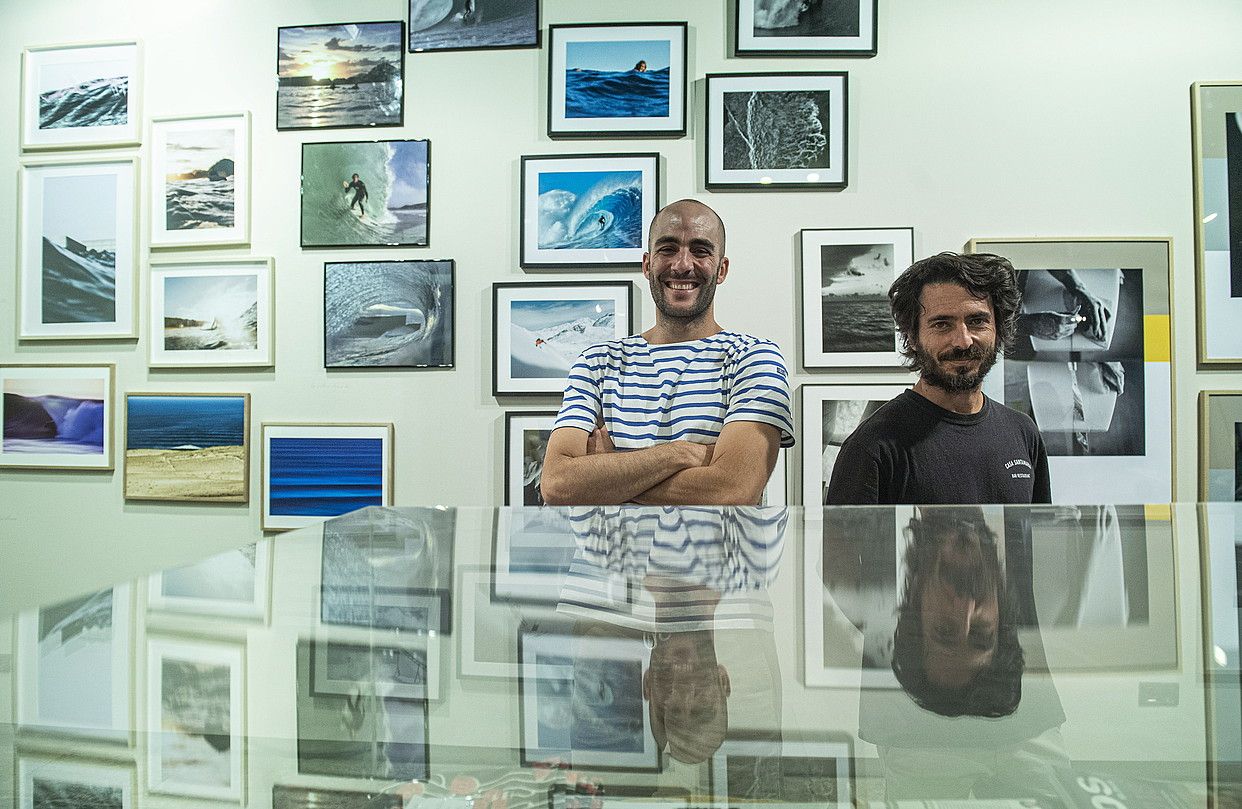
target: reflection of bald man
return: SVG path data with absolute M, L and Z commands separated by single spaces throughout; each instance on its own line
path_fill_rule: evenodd
M 794 444 L 787 374 L 779 349 L 770 341 L 722 330 L 714 318 L 714 290 L 728 275 L 724 224 L 710 207 L 688 198 L 665 206 L 652 220 L 643 268 L 657 312 L 655 325 L 644 333 L 587 348 L 570 371 L 562 405 L 547 449 L 542 480 L 544 500 L 551 505 L 640 503 L 647 504 L 758 504 L 780 447 Z

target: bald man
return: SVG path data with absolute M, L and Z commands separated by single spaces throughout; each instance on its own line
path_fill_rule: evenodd
M 729 261 L 725 254 L 725 227 L 719 216 L 703 203 L 687 199 L 666 205 L 653 219 L 642 266 L 656 309 L 656 324 L 644 333 L 587 348 L 570 371 L 562 404 L 547 447 L 541 485 L 544 501 L 550 505 L 639 503 L 649 505 L 758 504 L 780 448 L 794 445 L 787 372 L 779 349 L 769 340 L 723 330 L 714 318 L 714 294 L 729 272 Z

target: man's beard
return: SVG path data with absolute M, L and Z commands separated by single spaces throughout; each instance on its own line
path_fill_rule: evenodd
M 923 379 L 929 384 L 950 393 L 959 393 L 975 391 L 980 387 L 984 378 L 997 362 L 998 354 L 995 344 L 987 348 L 974 343 L 967 349 L 953 349 L 943 352 L 937 357 L 933 357 L 919 345 L 915 346 L 915 366 L 920 372 Z M 966 369 L 952 370 L 941 364 L 951 361 L 964 359 L 980 361 L 976 372 Z
M 670 304 L 666 298 L 667 289 L 664 285 L 664 280 L 679 280 L 670 274 L 666 278 L 653 276 L 650 284 L 654 303 L 659 312 L 668 317 L 684 321 L 692 321 L 702 316 L 712 304 L 718 276 L 717 272 L 713 272 L 708 278 L 704 279 L 694 276 L 681 280 L 691 280 L 699 282 L 697 300 L 687 309 L 680 309 Z

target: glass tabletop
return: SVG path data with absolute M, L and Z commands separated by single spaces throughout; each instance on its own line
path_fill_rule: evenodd
M 1242 702 L 1239 698 L 1240 509 L 1224 503 L 1174 506 L 783 508 L 371 508 L 175 568 L 152 572 L 136 557 L 129 580 L 67 598 L 17 604 L 0 621 L 0 757 L 0 804 L 36 809 L 67 806 L 438 807 L 465 809 L 786 806 L 1178 807 L 1235 806 L 1242 774 Z

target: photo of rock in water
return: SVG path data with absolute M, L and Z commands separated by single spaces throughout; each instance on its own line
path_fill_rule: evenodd
M 664 118 L 670 115 L 670 43 L 667 39 L 646 41 L 570 41 L 565 44 L 565 118 Z
M 232 698 L 230 691 L 230 667 L 180 659 L 166 658 L 161 661 L 160 722 L 161 734 L 150 742 L 158 745 L 163 779 L 179 784 L 228 788 L 233 787 L 231 772 L 231 747 L 239 741 L 230 737 Z
M 399 21 L 336 25 L 286 27 L 278 29 L 277 130 L 356 126 L 398 126 L 402 123 L 404 26 Z
M 327 143 L 303 143 L 301 201 L 301 246 L 426 246 L 428 242 L 429 193 L 428 170 L 428 140 Z
M 173 395 L 161 396 L 129 394 L 127 398 L 124 494 L 126 498 L 226 502 L 244 502 L 247 498 L 246 398 L 242 396 Z
M 115 322 L 117 317 L 116 282 L 116 253 L 119 227 L 116 206 L 118 177 L 114 174 L 92 173 L 75 175 L 47 176 L 43 181 L 42 231 L 41 322 L 45 324 Z
M 753 0 L 753 33 L 755 37 L 857 37 L 860 31 L 860 3 L 856 0 Z
M 235 161 L 237 154 L 237 131 L 232 128 L 205 128 L 199 129 L 181 129 L 168 132 L 163 159 L 165 170 L 165 226 L 168 231 L 214 228 L 230 228 L 235 226 Z
M 325 366 L 329 368 L 358 367 L 452 367 L 454 359 L 454 274 L 452 261 L 382 261 L 368 262 L 325 263 L 324 321 L 325 325 Z
M 163 346 L 165 351 L 240 351 L 256 349 L 258 344 L 258 277 L 252 274 L 213 274 L 205 270 L 202 274 L 170 274 L 154 279 L 155 283 L 163 283 Z
M 782 91 L 724 92 L 723 97 L 723 169 L 728 170 L 774 170 L 830 167 L 829 137 L 829 90 Z
M 130 61 L 122 59 L 97 61 L 53 63 L 43 64 L 38 71 L 38 126 L 40 130 L 124 125 L 129 122 L 128 101 Z
M 3 379 L 3 416 L 0 422 L 0 436 L 4 453 L 62 454 L 69 455 L 103 455 L 108 413 L 105 402 L 106 386 L 103 379 L 63 379 L 10 375 Z
M 538 0 L 409 0 L 408 7 L 409 32 L 408 49 L 411 53 L 420 51 L 534 46 L 538 45 Z
M 842 352 L 896 351 L 896 331 L 886 293 L 897 275 L 894 266 L 894 245 L 890 243 L 876 244 L 824 245 L 820 247 L 821 270 L 822 350 L 827 353 Z

